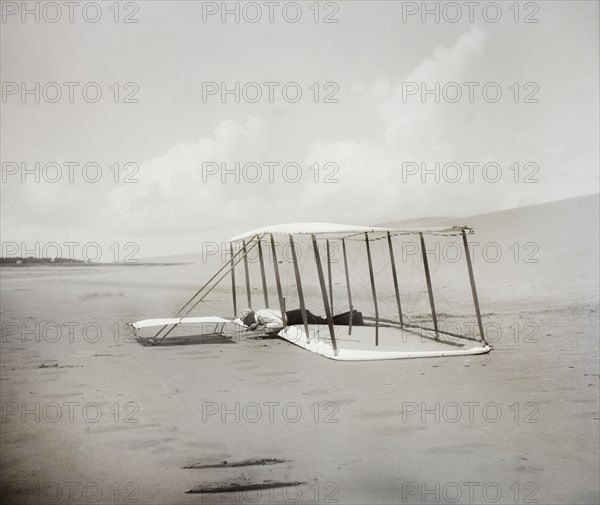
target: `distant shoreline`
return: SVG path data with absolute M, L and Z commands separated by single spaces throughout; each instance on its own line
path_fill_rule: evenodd
M 48 258 L 39 259 L 27 258 L 0 258 L 0 268 L 6 267 L 13 268 L 25 267 L 48 266 L 93 267 L 108 267 L 112 266 L 119 267 L 134 266 L 132 267 L 145 266 L 180 266 L 190 264 L 185 262 L 123 262 L 119 263 L 113 262 L 87 262 L 82 260 L 60 259 L 53 260 Z

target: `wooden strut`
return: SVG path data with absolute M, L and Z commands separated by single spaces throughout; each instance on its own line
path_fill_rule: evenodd
M 347 258 L 347 254 L 346 250 L 345 239 L 341 238 L 341 243 L 342 241 L 343 257 L 345 274 L 347 290 L 349 306 L 350 313 L 348 334 L 351 335 L 352 331 L 353 310 L 352 299 L 351 287 L 350 282 L 348 265 Z
M 372 292 L 375 312 L 375 319 L 376 323 L 375 328 L 376 329 L 375 336 L 375 345 L 378 346 L 379 344 L 379 316 L 377 299 L 373 269 L 372 265 L 372 261 L 369 242 L 368 233 L 365 233 L 366 247 L 368 262 L 370 278 Z
M 399 322 L 401 327 L 403 326 L 403 318 L 399 291 L 395 259 L 392 242 L 391 236 L 390 232 L 387 232 L 387 238 L 389 250 L 393 281 L 394 285 L 396 299 L 399 318 Z
M 331 264 L 330 243 L 328 238 L 326 241 L 326 254 L 328 274 L 329 299 L 329 303 L 332 314 L 334 313 L 333 302 L 333 294 L 332 271 Z
M 270 239 L 272 254 L 272 258 L 274 266 L 274 269 L 278 298 L 284 329 L 287 325 L 285 307 L 285 300 L 283 294 L 280 278 L 277 255 L 274 238 L 272 234 L 270 234 Z
M 227 267 L 232 268 L 226 262 L 200 289 L 180 310 L 172 317 L 177 318 L 194 299 L 199 296 L 202 291 Z M 179 319 L 183 319 L 188 314 L 219 284 L 230 271 L 226 271 L 214 284 L 211 288 L 202 295 Z M 156 339 L 161 332 L 172 324 L 172 328 L 168 330 L 169 331 L 158 340 L 161 341 L 180 323 L 170 323 L 162 326 L 153 338 Z M 237 258 L 233 264 L 233 266 L 237 265 L 245 256 Z M 246 254 L 256 246 L 258 242 L 255 242 L 249 249 L 248 247 Z M 242 249 L 235 254 L 236 257 L 241 254 L 244 250 Z M 259 241 L 262 237 L 258 237 Z
M 267 287 L 263 254 L 261 240 L 258 243 L 258 251 L 260 267 L 262 284 L 264 299 L 265 304 L 265 308 L 269 308 L 269 303 Z
M 337 355 L 338 351 L 335 335 L 332 312 L 328 302 L 327 292 L 318 246 L 315 235 L 311 233 L 314 254 L 322 295 L 325 312 L 334 354 Z
M 481 316 L 480 309 L 474 276 L 468 243 L 466 233 L 464 229 L 462 231 L 462 235 L 469 276 L 472 294 L 480 335 L 480 340 L 482 343 L 486 343 L 484 331 Z
M 304 328 L 307 336 L 307 341 L 310 342 L 310 336 L 308 326 L 308 322 L 302 287 L 301 278 L 297 260 L 297 257 L 293 237 L 290 233 L 289 240 L 291 248 L 293 262 L 297 289 L 299 298 L 300 308 L 302 316 Z
M 247 303 L 248 308 L 252 309 L 251 292 L 249 273 L 249 269 L 247 256 L 246 243 L 245 241 L 242 242 L 243 246 L 242 249 L 244 252 L 244 258 L 243 256 L 244 262 L 245 278 L 247 297 Z
M 233 250 L 233 244 L 230 244 L 231 266 L 231 274 L 232 290 L 233 312 L 235 318 L 237 314 L 237 302 L 236 287 L 235 270 Z
M 419 233 L 423 260 L 428 292 L 431 311 L 433 320 L 436 339 L 439 337 L 438 325 L 433 294 L 429 267 L 428 262 L 427 253 L 425 247 L 425 243 L 423 233 Z
M 281 309 L 283 326 L 284 328 L 287 327 L 287 321 L 285 299 L 284 297 L 282 300 L 282 307 Z

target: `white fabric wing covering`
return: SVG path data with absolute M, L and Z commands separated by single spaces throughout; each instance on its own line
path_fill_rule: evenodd
M 389 232 L 392 236 L 399 235 L 408 235 L 421 233 L 431 235 L 443 235 L 448 236 L 459 235 L 464 231 L 469 234 L 474 232 L 471 228 L 466 226 L 439 227 L 419 228 L 404 228 L 406 229 L 362 226 L 317 222 L 311 223 L 298 223 L 274 225 L 249 231 L 238 235 L 230 239 L 230 242 L 236 242 L 267 234 L 305 235 L 312 234 L 317 235 L 321 238 L 327 238 L 364 239 L 364 233 L 369 233 L 374 239 L 385 235 Z
M 170 318 L 140 320 L 140 321 L 129 324 L 136 329 L 139 329 L 148 327 L 169 325 L 176 324 L 192 324 L 215 323 L 229 323 L 234 321 L 216 316 L 207 316 L 203 317 Z
M 404 342 L 401 330 L 394 328 L 382 328 L 382 342 L 379 348 L 373 345 L 373 327 L 362 326 L 353 328 L 353 333 L 352 337 L 344 333 L 347 328 L 336 326 L 336 333 L 339 340 L 338 345 L 342 344 L 346 348 L 339 348 L 335 354 L 326 326 L 309 325 L 310 339 L 308 339 L 303 326 L 289 326 L 281 331 L 278 336 L 298 346 L 317 354 L 333 360 L 346 361 L 392 360 L 399 359 L 437 357 L 483 354 L 489 352 L 490 348 L 487 344 L 480 342 L 468 342 L 462 347 L 452 347 L 439 342 L 434 342 L 412 337 L 412 342 Z M 365 336 L 365 333 L 370 333 L 367 338 L 360 338 Z

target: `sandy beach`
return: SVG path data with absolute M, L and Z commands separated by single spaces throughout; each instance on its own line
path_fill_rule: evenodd
M 593 504 L 599 502 L 598 194 L 513 210 L 448 220 L 476 228 L 470 240 L 499 243 L 507 255 L 493 263 L 475 257 L 474 268 L 485 322 L 501 327 L 501 335 L 489 335 L 493 350 L 489 354 L 464 357 L 347 363 L 328 360 L 279 339 L 211 340 L 199 345 L 144 347 L 132 339 L 123 324 L 145 318 L 170 316 L 210 275 L 212 265 L 187 259 L 175 265 L 52 266 L 2 267 L 1 276 L 2 503 L 138 503 L 143 504 L 246 503 L 498 503 Z M 231 303 L 225 287 L 204 304 L 199 314 L 231 316 Z M 537 243 L 536 263 L 517 262 L 506 251 L 514 243 Z

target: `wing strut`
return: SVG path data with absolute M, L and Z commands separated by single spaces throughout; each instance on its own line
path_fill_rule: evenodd
M 294 268 L 297 289 L 299 298 L 300 308 L 302 316 L 304 326 L 308 342 L 310 342 L 310 335 L 308 327 L 308 322 L 305 304 L 300 273 L 297 258 L 293 237 L 290 233 L 289 240 L 291 248 L 292 257 Z
M 230 244 L 231 266 L 231 275 L 232 291 L 233 311 L 234 319 L 237 314 L 237 301 L 236 290 L 235 269 L 233 249 L 233 244 Z
M 282 315 L 282 319 L 284 327 L 288 326 L 287 325 L 285 309 L 285 301 L 284 301 L 279 271 L 277 255 L 274 238 L 272 234 L 270 234 L 270 239 L 272 254 L 272 259 L 274 266 L 274 270 L 280 309 Z
M 251 293 L 250 281 L 249 274 L 249 270 L 247 254 L 246 242 L 244 240 L 242 243 L 242 249 L 244 253 L 243 260 L 244 260 L 245 282 L 246 283 L 247 299 L 248 308 L 252 308 Z M 260 238 L 258 242 L 260 244 Z
M 326 241 L 326 254 L 327 266 L 328 276 L 329 298 L 330 309 L 333 315 L 334 312 L 333 303 L 333 293 L 332 272 L 331 261 L 330 246 L 330 242 L 328 238 Z
M 474 276 L 468 243 L 466 233 L 463 228 L 462 233 L 463 241 L 469 276 L 473 300 L 475 308 L 476 314 L 480 335 L 480 339 L 482 343 L 486 343 L 485 338 L 482 322 L 477 292 L 475 283 Z
M 423 259 L 425 273 L 428 291 L 430 306 L 433 320 L 434 328 L 436 339 L 438 339 L 439 335 L 437 318 L 433 294 L 431 279 L 427 255 L 423 233 L 419 233 Z
M 370 247 L 368 233 L 365 233 L 366 248 L 367 254 L 371 286 L 374 306 L 375 312 L 375 345 L 378 346 L 379 344 L 379 315 L 375 283 Z
M 350 313 L 348 334 L 351 335 L 352 333 L 353 308 L 352 301 L 352 297 L 348 266 L 345 239 L 341 238 L 341 243 L 342 241 L 343 257 L 345 274 L 347 290 L 349 306 Z
M 186 303 L 173 317 L 181 320 L 195 308 L 229 273 L 229 269 L 215 282 L 213 286 L 204 293 L 202 295 L 198 300 L 179 317 L 189 304 L 193 302 L 207 287 L 211 282 L 215 279 L 227 268 L 231 269 L 246 257 L 248 252 L 254 248 L 258 242 L 256 242 L 248 248 L 244 248 L 237 252 L 235 256 L 243 255 L 230 264 L 226 262 Z M 158 341 L 162 341 L 179 323 L 175 323 Z M 155 339 L 171 324 L 166 324 L 159 330 L 153 338 Z M 260 241 L 260 236 L 256 238 Z
M 269 302 L 268 295 L 266 278 L 265 273 L 265 268 L 261 240 L 258 243 L 258 251 L 260 267 L 262 284 L 265 304 L 266 308 L 270 307 Z
M 398 283 L 396 267 L 394 254 L 391 236 L 390 232 L 387 232 L 387 238 L 389 250 L 393 281 L 394 285 L 398 311 L 399 318 L 399 322 L 401 327 L 403 326 L 403 318 L 400 297 Z
M 328 301 L 327 292 L 318 246 L 315 235 L 311 234 L 315 259 L 322 295 L 324 307 L 333 349 L 336 356 L 338 352 L 333 323 L 333 319 L 331 309 Z

